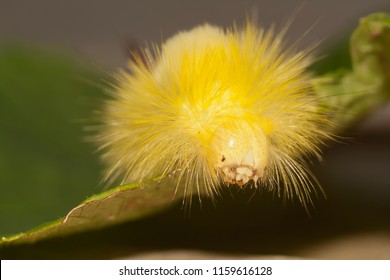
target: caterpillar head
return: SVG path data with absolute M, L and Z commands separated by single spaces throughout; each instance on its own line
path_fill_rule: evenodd
M 242 186 L 252 180 L 255 184 L 263 177 L 269 161 L 269 147 L 268 140 L 264 132 L 259 129 L 256 130 L 244 122 L 240 122 L 234 126 L 233 130 L 225 126 L 218 128 L 212 140 L 215 157 L 213 160 L 215 169 L 219 177 L 226 183 Z

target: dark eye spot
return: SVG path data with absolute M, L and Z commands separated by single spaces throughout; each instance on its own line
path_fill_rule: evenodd
M 221 161 L 224 162 L 226 159 L 223 154 L 222 157 Z

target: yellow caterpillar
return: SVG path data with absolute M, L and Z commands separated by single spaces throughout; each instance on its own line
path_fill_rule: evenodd
M 306 70 L 313 60 L 309 51 L 298 51 L 286 48 L 283 43 L 283 32 L 279 34 L 259 28 L 248 22 L 243 29 L 233 28 L 226 30 L 207 24 L 177 34 L 155 49 L 154 53 L 147 49 L 145 53 L 146 59 L 139 57 L 129 63 L 130 72 L 122 72 L 119 76 L 113 98 L 107 102 L 103 112 L 104 124 L 98 139 L 104 152 L 103 158 L 109 166 L 106 178 L 121 179 L 122 183 L 147 181 L 152 178 L 171 174 L 177 178 L 178 186 L 183 186 L 189 195 L 193 190 L 213 196 L 218 193 L 221 183 L 240 186 L 251 185 L 257 187 L 264 187 L 288 198 L 296 196 L 305 207 L 311 204 L 312 195 L 321 189 L 307 168 L 306 160 L 311 156 L 320 157 L 320 144 L 329 137 L 328 130 L 329 122 L 319 98 L 313 94 L 313 85 L 321 82 Z

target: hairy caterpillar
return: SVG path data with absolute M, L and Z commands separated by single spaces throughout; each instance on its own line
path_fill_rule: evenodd
M 103 158 L 108 164 L 107 179 L 121 179 L 123 183 L 142 182 L 161 175 L 173 174 L 189 195 L 194 190 L 212 196 L 218 194 L 220 183 L 242 186 L 249 185 L 268 188 L 287 198 L 297 197 L 305 208 L 312 203 L 312 197 L 320 188 L 308 169 L 306 162 L 309 157 L 320 157 L 320 146 L 325 139 L 330 138 L 328 131 L 329 122 L 321 99 L 315 96 L 313 86 L 320 81 L 307 71 L 313 60 L 309 51 L 297 51 L 285 47 L 283 40 L 284 32 L 276 33 L 273 29 L 266 31 L 249 22 L 241 29 L 236 27 L 226 30 L 207 24 L 177 34 L 152 51 L 146 49 L 144 58 L 138 57 L 129 63 L 130 72 L 123 72 L 119 75 L 113 98 L 107 102 L 102 114 L 104 124 L 98 137 L 98 141 L 104 151 Z

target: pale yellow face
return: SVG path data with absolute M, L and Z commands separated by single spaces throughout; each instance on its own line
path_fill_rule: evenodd
M 212 146 L 214 157 L 213 159 L 214 167 L 219 177 L 225 182 L 231 184 L 235 184 L 242 186 L 252 180 L 255 184 L 264 175 L 269 159 L 269 141 L 266 136 L 261 130 L 252 128 L 245 122 L 240 122 L 235 125 L 233 131 L 231 125 L 223 126 L 218 128 L 212 140 Z

